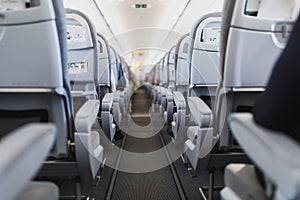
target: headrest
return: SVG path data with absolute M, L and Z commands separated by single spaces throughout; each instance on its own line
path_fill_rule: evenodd
M 99 81 L 98 66 L 98 57 L 97 38 L 96 34 L 95 29 L 92 23 L 86 15 L 79 11 L 70 9 L 66 9 L 66 18 L 67 28 L 66 35 L 67 33 L 68 55 L 68 62 L 69 78 L 71 82 L 76 81 L 80 82 L 89 83 L 93 82 L 96 86 Z
M 296 8 L 296 4 L 300 4 L 298 2 L 298 0 L 260 0 L 258 7 L 257 17 L 261 18 L 270 19 L 291 19 L 294 17 L 298 17 L 294 15 L 296 11 L 298 14 L 298 8 Z
M 175 49 L 176 51 L 175 47 L 177 46 L 174 46 L 174 48 L 173 46 L 168 54 L 168 64 L 175 64 Z
M 175 64 L 178 64 L 176 63 L 178 59 L 186 59 L 188 54 L 189 44 L 189 34 L 185 34 L 178 42 L 176 46 L 175 55 L 175 60 L 176 58 Z
M 163 60 L 163 66 L 167 66 L 168 62 L 168 56 L 169 52 L 168 52 L 164 55 Z
M 68 48 L 69 50 L 82 49 L 91 48 L 93 47 L 93 43 L 91 31 L 88 22 L 81 16 L 75 13 L 67 13 L 66 15 L 67 21 L 66 19 L 67 27 L 67 40 Z
M 190 57 L 193 52 L 193 49 L 198 49 L 210 51 L 218 51 L 219 48 L 220 36 L 221 17 L 221 13 L 210 13 L 200 18 L 195 24 L 190 34 L 192 38 L 190 42 L 190 47 L 189 51 Z
M 263 19 L 296 19 L 298 15 L 299 7 L 299 0 L 247 0 L 246 2 L 244 14 L 254 16 Z
M 111 46 L 110 49 L 110 54 L 112 61 L 112 62 L 116 62 L 117 56 L 116 52 L 115 51 Z
M 272 28 L 273 25 L 281 21 L 293 21 L 297 19 L 299 11 L 300 1 L 298 0 L 242 0 L 238 1 L 228 0 L 224 3 L 224 7 L 223 11 L 225 18 L 232 16 L 232 20 L 226 22 L 224 26 L 228 26 L 228 22 L 230 26 L 239 27 L 246 29 L 254 30 L 269 31 L 273 31 Z M 230 13 L 225 10 L 225 9 L 229 9 Z
M 103 35 L 97 34 L 97 38 L 99 47 L 99 52 L 98 56 L 99 62 L 99 71 L 98 69 L 99 77 L 100 77 L 99 84 L 104 84 L 108 86 L 110 86 L 111 81 L 110 68 L 111 59 L 110 54 L 110 49 L 108 44 Z
M 55 13 L 53 9 L 53 6 L 52 1 L 48 0 L 1 0 L 0 3 L 0 10 L 1 14 L 0 21 L 0 25 L 17 24 L 25 24 L 35 22 L 45 21 L 53 19 L 55 19 Z
M 188 60 L 188 55 L 190 40 L 189 34 L 186 34 L 178 41 L 176 49 L 175 71 L 177 71 L 175 73 L 176 79 L 175 77 L 176 85 L 185 85 L 188 83 L 189 77 L 188 63 L 187 58 Z
M 188 42 L 183 42 L 182 45 L 182 53 L 183 53 L 187 54 L 188 52 L 189 45 Z
M 0 40 L 1 52 L 0 56 L 2 73 L 0 73 L 0 87 L 23 87 L 34 88 L 38 87 L 51 88 L 63 87 L 64 72 L 63 57 L 63 52 L 61 43 L 64 37 L 60 37 L 62 33 L 57 29 L 62 26 L 58 26 L 60 20 L 56 20 L 55 9 L 59 10 L 59 8 L 62 4 L 52 5 L 56 1 L 49 0 L 45 0 L 25 2 L 25 9 L 20 9 L 19 1 L 6 1 L 2 0 L 0 6 L 2 8 L 6 7 L 5 11 L 1 10 L 0 15 L 1 35 Z M 18 9 L 12 9 L 13 2 L 15 2 Z M 61 13 L 56 13 L 62 15 L 63 15 L 63 9 Z M 10 57 L 14 54 L 14 58 Z
M 2 1 L 4 0 L 0 1 L 0 11 L 5 11 L 20 10 L 26 9 L 26 4 L 25 0 L 13 1 Z
M 97 37 L 99 45 L 99 59 L 103 59 L 108 58 L 110 54 L 109 50 L 109 46 L 108 43 L 104 37 L 105 36 L 103 36 L 99 34 L 97 34 Z
M 116 77 L 117 69 L 117 54 L 115 50 L 111 47 L 110 48 L 111 63 L 111 69 L 115 74 Z
M 216 84 L 219 78 L 218 69 L 219 53 L 220 35 L 221 17 L 221 13 L 211 13 L 204 16 L 198 20 L 194 27 L 193 32 L 193 37 L 194 41 L 191 42 L 191 47 L 189 51 L 189 55 L 188 59 L 190 72 L 190 85 Z
M 219 44 L 220 40 L 220 31 L 221 31 L 220 27 L 213 27 L 211 28 L 205 28 L 202 30 L 201 41 L 201 42 L 209 44 Z

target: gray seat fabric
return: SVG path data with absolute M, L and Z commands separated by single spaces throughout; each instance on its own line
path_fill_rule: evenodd
M 162 76 L 160 77 L 161 81 L 161 86 L 167 88 L 168 86 L 168 70 L 169 72 L 168 65 L 168 58 L 169 52 L 167 52 L 164 56 L 162 60 Z
M 166 89 L 166 111 L 164 113 L 164 118 L 166 123 L 168 127 L 170 127 L 172 122 L 174 109 L 174 99 L 173 94 L 170 89 Z
M 188 105 L 190 109 L 191 116 L 191 120 L 193 121 L 201 128 L 211 127 L 213 123 L 213 113 L 206 103 L 199 98 L 197 97 L 188 97 Z
M 199 126 L 189 126 L 187 129 L 187 140 L 185 141 L 185 145 L 187 149 L 186 152 L 187 157 L 190 163 L 194 170 L 198 169 L 197 168 L 198 163 L 200 159 L 207 158 L 207 156 L 211 151 L 213 147 L 213 129 L 211 128 L 199 128 Z M 203 159 L 201 165 L 202 163 L 201 169 L 205 169 L 205 165 L 203 161 Z M 205 163 L 207 164 L 207 159 L 205 159 Z
M 262 172 L 266 178 L 267 184 L 271 184 L 275 186 L 275 191 L 272 191 L 275 199 L 299 199 L 300 178 L 299 177 L 300 162 L 297 158 L 300 152 L 299 144 L 288 136 L 279 132 L 272 131 L 258 125 L 254 122 L 252 114 L 248 113 L 235 113 L 237 114 L 232 114 L 229 121 L 232 132 L 239 143 L 247 154 L 255 164 Z M 272 196 L 272 193 L 267 195 Z
M 113 106 L 114 94 L 112 93 L 107 93 L 104 97 L 102 101 L 102 105 L 101 116 L 102 118 L 101 123 L 103 131 L 110 141 L 114 141 L 113 140 L 116 130 L 116 126 L 113 122 L 113 116 L 112 112 L 113 112 L 112 108 Z
M 73 177 L 80 178 L 83 186 L 90 184 L 100 166 L 101 160 L 96 161 L 91 159 L 85 159 L 94 154 L 89 154 L 89 149 L 83 147 L 79 152 L 80 143 L 82 137 L 87 138 L 87 142 L 91 137 L 91 126 L 86 127 L 87 132 L 78 133 L 75 129 L 68 81 L 67 63 L 65 14 L 62 1 L 58 0 L 40 0 L 39 6 L 27 7 L 22 10 L 17 10 L 9 11 L 5 21 L 0 22 L 1 26 L 6 29 L 5 33 L 0 41 L 0 48 L 5 50 L 0 55 L 2 73 L 0 75 L 0 135 L 2 136 L 11 130 L 29 122 L 51 122 L 55 124 L 58 132 L 54 146 L 51 151 L 49 157 L 52 158 L 51 162 L 45 162 L 39 174 L 41 176 L 59 176 L 67 174 Z M 92 103 L 87 105 L 86 108 L 91 107 L 99 109 L 99 104 Z M 16 37 L 14 36 L 22 31 L 22 37 Z M 11 59 L 12 53 L 20 59 Z M 93 122 L 97 119 L 93 112 L 90 116 L 94 116 Z M 67 167 L 56 167 L 63 165 Z M 82 189 L 83 193 L 88 192 Z M 27 50 L 30 45 L 30 51 Z M 22 17 L 14 17 L 17 15 Z M 95 170 L 95 166 L 99 167 Z M 91 112 L 95 110 L 90 109 Z
M 173 93 L 174 99 L 174 103 L 176 107 L 177 110 L 176 111 L 173 115 L 173 120 L 171 124 L 172 128 L 172 132 L 174 136 L 174 137 L 179 139 L 179 141 L 182 141 L 186 139 L 186 102 L 183 96 L 180 92 L 174 91 Z
M 159 110 L 162 115 L 164 115 L 164 112 L 167 108 L 166 99 L 166 95 L 165 88 L 169 87 L 168 86 L 168 53 L 166 53 L 162 59 L 160 61 L 158 65 L 159 77 L 159 86 L 157 86 L 156 101 L 159 106 Z
M 167 78 L 168 76 L 168 81 L 167 88 L 168 88 L 172 91 L 174 91 L 175 85 L 176 74 L 175 73 L 175 54 L 176 46 L 173 46 L 170 50 L 167 56 L 168 57 L 167 64 L 168 74 Z
M 60 55 L 67 52 L 63 49 L 67 46 L 62 44 L 65 40 L 66 36 L 59 35 L 65 30 L 64 10 L 62 2 L 54 1 L 42 0 L 39 7 L 29 7 L 23 10 L 10 11 L 6 16 L 6 20 L 1 22 L 1 26 L 6 28 L 5 34 L 1 39 L 0 44 L 0 48 L 5 50 L 1 55 L 1 68 L 3 71 L 0 76 L 0 88 L 7 91 L 0 92 L 0 105 L 1 115 L 0 126 L 2 127 L 0 135 L 17 127 L 31 121 L 41 121 L 45 122 L 50 121 L 56 123 L 59 132 L 56 143 L 50 155 L 58 158 L 67 157 L 68 152 L 66 139 L 74 139 L 73 135 L 69 132 L 73 127 L 72 104 L 71 106 L 70 95 L 66 76 L 66 63 L 64 63 L 66 55 Z M 25 34 L 21 37 L 14 37 L 15 32 L 22 32 Z M 11 59 L 9 55 L 15 54 L 19 59 Z M 13 16 L 23 13 L 23 18 L 16 18 Z M 11 117 L 8 120 L 7 116 L 9 112 Z M 31 46 L 30 52 L 26 47 Z M 17 90 L 14 92 L 8 92 L 13 89 Z M 42 41 L 40 42 L 32 43 L 32 41 Z M 19 113 L 25 117 L 20 118 Z M 46 34 L 48 39 L 44 40 Z M 58 24 L 63 26 L 58 28 Z M 48 101 L 52 99 L 52 104 Z M 37 21 L 43 23 L 35 23 Z M 27 88 L 35 88 L 30 90 Z
M 266 196 L 264 190 L 260 185 L 256 176 L 255 170 L 253 165 L 237 164 L 229 164 L 225 169 L 224 175 L 224 179 L 226 187 L 230 188 L 240 199 L 247 200 L 262 200 L 266 199 Z
M 117 54 L 115 50 L 116 49 L 113 49 L 110 45 L 110 49 L 111 63 L 110 62 L 111 69 L 110 67 L 111 71 L 110 73 L 111 77 L 110 78 L 111 88 L 110 92 L 114 93 L 116 90 L 116 89 L 118 82 L 118 67 Z
M 72 107 L 71 95 L 70 90 L 70 82 L 67 75 L 67 62 L 68 64 L 67 57 L 67 35 L 64 33 L 68 32 L 66 30 L 66 24 L 64 8 L 62 1 L 58 0 L 53 0 L 52 2 L 53 4 L 53 8 L 55 13 L 56 19 L 55 17 L 56 22 L 56 26 L 58 34 L 61 54 L 60 54 L 62 66 L 63 66 L 63 75 L 64 73 L 63 80 L 64 87 L 66 90 L 69 98 L 65 100 L 69 102 L 66 103 L 70 104 L 71 109 Z M 72 117 L 71 112 L 70 110 L 68 114 L 71 119 Z M 73 122 L 68 122 L 71 123 Z
M 221 17 L 221 13 L 210 13 L 200 18 L 195 24 L 189 34 L 191 38 L 189 41 L 188 61 L 189 65 L 190 77 L 189 83 L 190 87 L 189 96 L 196 96 L 201 98 L 205 98 L 208 104 L 213 106 L 213 102 L 210 98 L 215 96 L 217 85 L 220 78 L 219 67 L 219 49 L 220 33 Z
M 186 122 L 187 125 L 191 124 L 191 126 L 198 125 L 201 130 L 196 130 L 192 127 L 188 127 L 189 133 L 193 133 L 198 137 L 188 137 L 185 143 L 188 147 L 186 154 L 194 169 L 197 169 L 198 158 L 202 157 L 200 154 L 204 155 L 211 151 L 213 141 L 208 141 L 209 138 L 212 139 L 211 132 L 212 134 L 213 117 L 213 113 L 211 109 L 208 105 L 212 105 L 211 100 L 212 96 L 215 96 L 215 92 L 219 78 L 218 65 L 219 28 L 220 27 L 221 15 L 220 13 L 211 13 L 200 18 L 195 24 L 190 33 L 188 57 L 190 74 L 189 86 L 190 90 L 187 95 L 188 111 L 190 114 L 190 118 L 188 122 Z M 210 98 L 205 102 L 200 98 L 206 97 Z M 214 90 L 212 93 L 211 87 Z
M 22 194 L 15 200 L 58 200 L 59 198 L 59 192 L 58 188 L 55 184 L 48 182 L 30 182 L 27 186 L 23 191 Z
M 220 137 L 219 144 L 219 148 L 229 150 L 234 147 L 232 136 L 229 133 L 226 118 L 230 112 L 243 111 L 250 111 L 257 96 L 263 91 L 273 67 L 275 61 L 282 51 L 284 45 L 284 41 L 288 38 L 283 38 L 281 33 L 277 35 L 275 25 L 287 19 L 279 17 L 270 19 L 263 17 L 264 12 L 272 12 L 272 10 L 263 9 L 263 4 L 255 6 L 251 3 L 257 3 L 257 1 L 249 1 L 245 0 L 239 1 L 227 0 L 224 5 L 221 34 L 220 57 L 220 62 L 221 80 L 218 87 L 214 115 L 214 125 L 215 133 Z M 265 44 L 263 50 L 261 44 Z M 278 2 L 273 3 L 278 5 Z M 252 41 L 256 41 L 254 44 Z M 286 28 L 289 29 L 288 25 Z
M 115 122 L 118 127 L 120 127 L 122 122 L 122 114 L 120 104 L 121 102 L 120 101 L 121 91 L 117 90 L 114 94 L 113 100 L 112 111 L 113 117 Z M 123 102 L 122 102 L 124 106 L 124 102 L 123 100 L 125 99 L 122 99 Z
M 82 13 L 76 10 L 66 9 L 67 26 L 68 40 L 68 65 L 69 79 L 71 83 L 73 104 L 74 106 L 74 112 L 76 113 L 81 106 L 89 99 L 98 99 L 100 94 L 99 93 L 98 83 L 100 80 L 98 70 L 98 52 L 96 34 L 93 25 L 87 17 Z M 79 35 L 83 38 L 80 40 L 76 39 Z M 81 34 L 84 30 L 85 34 Z
M 194 138 L 195 140 L 198 134 L 199 127 L 197 126 L 190 126 L 189 128 L 188 126 L 187 134 L 187 138 L 190 138 L 193 142 Z
M 189 48 L 190 40 L 189 34 L 185 34 L 178 42 L 176 46 L 175 55 L 175 74 L 176 72 L 175 81 L 175 91 L 178 91 L 182 93 L 185 99 L 187 99 L 188 91 L 189 79 L 190 74 L 189 73 L 189 67 L 188 56 L 189 56 L 188 52 Z
M 99 109 L 99 104 L 100 104 L 98 100 L 89 100 L 84 104 L 76 114 L 75 119 L 76 132 L 75 133 L 76 153 L 77 165 L 80 177 L 82 182 L 81 186 L 86 193 L 91 183 L 96 176 L 99 170 L 103 160 L 103 148 L 100 144 L 100 138 L 98 130 L 96 131 L 92 130 L 94 124 L 97 123 L 97 116 Z
M 99 47 L 99 57 L 98 55 L 99 63 L 99 72 L 100 80 L 99 84 L 101 92 L 100 95 L 101 96 L 100 99 L 102 102 L 102 98 L 103 100 L 105 94 L 111 92 L 111 88 L 110 90 L 111 84 L 111 61 L 110 48 L 108 43 L 104 36 L 98 33 L 97 35 Z
M 171 126 L 173 114 L 173 98 L 172 91 L 174 90 L 175 86 L 175 46 L 171 48 L 171 50 L 165 55 L 164 59 L 163 78 L 163 82 L 164 88 L 161 88 L 161 113 L 163 113 L 164 118 L 168 128 Z
M 0 152 L 2 152 L 2 155 L 0 159 L 0 187 L 1 199 L 12 200 L 19 196 L 23 189 L 27 187 L 30 181 L 36 174 L 39 170 L 42 164 L 44 159 L 48 156 L 49 152 L 53 146 L 57 132 L 55 127 L 53 124 L 49 124 L 31 123 L 20 128 L 8 134 L 1 140 L 0 145 Z

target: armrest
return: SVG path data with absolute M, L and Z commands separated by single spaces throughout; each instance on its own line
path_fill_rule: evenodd
M 40 124 L 34 123 L 32 124 L 26 125 L 16 130 L 9 134 L 1 140 L 0 145 L 0 152 L 2 152 L 0 159 L 0 190 L 1 198 L 6 199 L 15 199 L 26 186 L 39 170 L 42 164 L 42 161 L 46 158 L 48 154 L 51 149 L 55 139 L 56 131 L 56 127 L 52 124 Z
M 76 114 L 75 119 L 75 123 L 76 131 L 79 132 L 83 133 L 90 132 L 91 128 L 95 121 L 97 117 L 99 109 L 100 104 L 99 100 L 89 100 L 84 103 L 84 104 L 78 111 Z
M 206 103 L 201 99 L 197 97 L 188 97 L 188 103 L 190 110 L 190 112 L 196 123 L 201 127 L 210 127 L 213 121 L 213 115 L 212 111 Z
M 170 89 L 166 89 L 166 94 L 167 102 L 173 102 L 174 98 L 172 93 Z
M 186 109 L 186 104 L 184 96 L 179 92 L 178 91 L 174 91 L 173 93 L 174 97 L 175 105 L 176 103 L 177 109 L 183 110 L 181 109 Z
M 109 93 L 105 94 L 105 95 L 102 101 L 102 111 L 110 111 L 113 103 L 114 95 L 113 93 Z
M 230 126 L 235 137 L 245 151 L 253 161 L 259 167 L 269 180 L 277 186 L 277 195 L 279 195 L 285 199 L 298 199 L 300 196 L 299 192 L 300 190 L 300 161 L 298 158 L 300 154 L 300 148 L 299 144 L 285 134 L 266 129 L 258 125 L 254 122 L 252 114 L 248 113 L 243 113 L 239 114 L 232 114 L 229 119 Z
M 97 95 L 95 91 L 71 91 L 72 98 L 73 97 L 83 97 L 91 95 Z

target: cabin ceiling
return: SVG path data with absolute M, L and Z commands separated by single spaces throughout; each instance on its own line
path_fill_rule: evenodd
M 128 64 L 132 66 L 142 66 L 143 72 L 148 72 L 171 47 L 174 46 L 180 37 L 189 31 L 195 21 L 202 16 L 209 12 L 222 10 L 223 0 L 64 0 L 65 7 L 79 10 L 85 13 L 94 23 L 98 33 L 104 35 L 112 46 L 116 49 L 119 54 L 124 57 Z M 136 8 L 136 3 L 142 7 L 145 3 L 148 8 Z

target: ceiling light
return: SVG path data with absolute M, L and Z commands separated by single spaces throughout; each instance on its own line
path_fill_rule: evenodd
M 138 9 L 146 9 L 151 8 L 151 5 L 146 3 L 142 3 L 138 4 L 133 4 L 132 7 Z

